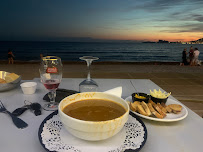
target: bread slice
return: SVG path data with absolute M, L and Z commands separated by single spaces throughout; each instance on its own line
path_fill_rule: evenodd
M 162 111 L 162 113 L 163 111 L 166 115 L 167 111 L 160 103 L 157 103 L 157 105 Z
M 158 113 L 164 117 L 166 117 L 166 114 L 162 112 L 162 110 L 156 105 L 158 104 L 153 104 L 151 105 L 155 108 L 153 109 L 156 109 Z
M 132 103 L 131 101 L 129 105 L 131 107 L 129 108 L 133 111 L 136 111 L 137 110 L 132 104 Z
M 168 113 L 171 113 L 172 111 L 173 110 L 169 107 L 171 106 L 167 106 L 165 107 Z
M 137 107 L 137 111 L 141 114 L 147 116 L 149 116 L 145 111 L 143 107 L 141 106 L 143 105 L 138 105 Z
M 151 112 L 152 113 L 156 111 L 153 107 L 151 103 L 149 103 L 147 104 Z
M 169 107 L 174 111 L 180 112 L 182 110 L 182 106 L 178 104 L 170 104 Z
M 150 110 L 154 116 L 158 118 L 163 119 L 164 117 L 156 111 L 153 107 L 151 103 L 149 103 L 147 104 Z
M 155 111 L 151 113 L 158 118 L 163 119 L 164 117 L 160 114 L 158 112 Z
M 151 113 L 149 108 L 147 104 L 143 101 L 142 100 L 141 104 L 148 116 L 152 115 L 152 113 Z
M 14 73 L 12 73 L 8 74 L 5 78 L 5 81 L 8 83 L 12 82 L 13 81 L 14 81 L 19 78 L 19 75 L 18 75 Z
M 175 114 L 179 114 L 181 112 L 179 111 L 172 110 L 173 113 Z
M 2 83 L 2 84 L 7 82 L 5 80 L 0 78 L 0 83 Z
M 135 102 L 132 103 L 131 101 L 130 105 L 130 109 L 133 111 L 137 112 L 137 106 L 141 104 L 140 103 L 139 101 L 135 101 Z

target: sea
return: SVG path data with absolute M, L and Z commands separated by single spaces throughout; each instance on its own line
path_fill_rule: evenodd
M 164 43 L 129 43 L 107 42 L 53 42 L 19 41 L 0 41 L 0 60 L 7 60 L 7 55 L 8 49 L 11 49 L 15 56 L 15 60 L 24 61 L 40 61 L 40 54 L 43 54 L 45 56 L 57 56 L 61 57 L 62 61 L 80 61 L 79 57 L 86 56 L 92 56 L 99 57 L 98 61 L 127 62 L 181 62 L 182 58 L 182 52 L 184 48 L 187 48 L 187 53 L 191 47 L 196 48 L 200 51 L 199 59 L 203 61 L 203 44 L 186 44 Z

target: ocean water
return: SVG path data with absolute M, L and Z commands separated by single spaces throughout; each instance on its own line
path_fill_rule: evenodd
M 15 42 L 9 41 L 5 42 L 0 42 L 0 60 L 7 60 L 7 53 L 8 49 L 12 50 L 15 56 L 15 60 L 30 61 L 39 61 L 41 52 L 44 56 L 48 55 L 52 55 L 61 57 L 62 61 L 79 61 L 79 57 L 84 56 L 94 56 L 99 57 L 99 61 L 103 61 L 126 62 L 180 62 L 182 57 L 182 52 L 185 47 L 188 52 L 191 45 L 185 44 L 175 44 L 153 43 L 112 43 L 90 42 L 20 42 L 22 41 Z M 193 44 L 193 48 L 197 47 L 199 49 L 200 53 L 199 59 L 203 61 L 203 45 L 199 44 Z

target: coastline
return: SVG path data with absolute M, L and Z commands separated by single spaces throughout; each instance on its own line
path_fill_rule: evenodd
M 65 42 L 37 42 L 29 41 L 27 42 L 13 42 L 3 43 L 0 46 L 0 60 L 7 60 L 7 48 L 11 48 L 15 56 L 15 60 L 19 60 L 31 62 L 35 62 L 40 60 L 40 54 L 43 54 L 45 56 L 49 55 L 53 55 L 61 57 L 63 61 L 79 61 L 79 57 L 84 56 L 96 56 L 100 58 L 98 62 L 108 61 L 121 62 L 144 62 L 142 61 L 148 62 L 152 61 L 157 62 L 157 61 L 164 62 L 182 62 L 182 52 L 185 47 L 189 49 L 191 45 L 168 44 L 162 43 L 158 44 L 136 43 L 86 43 L 77 42 L 79 43 Z M 197 44 L 195 45 L 200 51 L 203 50 L 203 45 Z M 200 53 L 199 59 L 203 61 L 203 54 Z

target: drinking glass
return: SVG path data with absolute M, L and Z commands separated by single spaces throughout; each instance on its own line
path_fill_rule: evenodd
M 60 58 L 56 56 L 47 56 L 42 58 L 39 71 L 40 72 L 41 82 L 44 84 L 45 88 L 49 90 L 48 97 L 50 98 L 50 102 L 44 105 L 44 109 L 47 110 L 57 110 L 58 106 L 58 104 L 56 101 L 55 103 L 56 91 L 61 81 L 62 77 L 62 65 L 61 58 Z
M 87 78 L 79 84 L 79 91 L 82 92 L 96 92 L 98 88 L 98 84 L 93 80 L 91 79 L 90 68 L 91 64 L 94 60 L 98 60 L 100 58 L 96 57 L 88 56 L 84 56 L 79 58 L 82 60 L 85 60 L 87 64 L 88 74 L 87 73 Z

